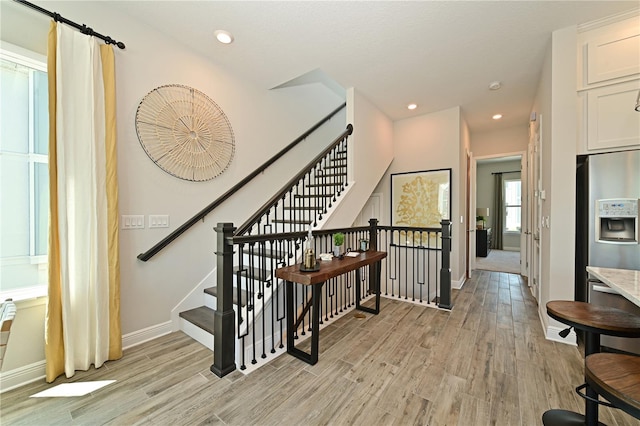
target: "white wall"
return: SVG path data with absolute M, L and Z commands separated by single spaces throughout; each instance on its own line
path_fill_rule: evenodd
M 499 154 L 511 153 L 523 151 L 526 152 L 528 143 L 528 126 L 524 125 L 482 132 L 475 132 L 471 134 L 471 147 L 474 157 L 480 157 L 493 156 Z
M 368 199 L 394 157 L 393 132 L 393 124 L 389 118 L 372 104 L 354 88 L 347 90 L 347 121 L 354 125 L 354 130 L 348 144 L 349 154 L 349 179 L 351 183 L 348 189 L 349 196 L 340 202 L 335 212 L 325 223 L 325 228 L 335 228 L 350 227 L 358 216 L 362 207 Z M 384 218 L 380 216 L 379 221 L 383 223 Z
M 539 306 L 540 313 L 544 327 L 563 327 L 560 323 L 549 318 L 546 313 L 545 304 L 551 300 L 574 300 L 575 226 L 575 180 L 577 117 L 576 72 L 576 54 L 577 32 L 575 26 L 556 31 L 552 35 L 552 42 L 546 56 L 533 108 L 542 118 L 541 148 L 542 152 L 542 187 L 546 194 L 546 199 L 542 201 L 542 217 L 549 217 L 550 226 L 541 228 L 541 258 L 542 270 Z
M 138 254 L 145 251 L 224 192 L 344 101 L 330 90 L 318 84 L 269 91 L 230 73 L 223 67 L 193 53 L 189 48 L 121 14 L 113 15 L 106 2 L 47 2 L 47 7 L 80 22 L 88 23 L 126 43 L 126 50 L 116 50 L 116 68 L 118 135 L 119 214 L 169 214 L 171 228 L 120 231 L 121 295 L 122 333 L 126 335 L 164 324 L 170 320 L 170 311 L 215 265 L 214 252 L 215 233 L 213 229 L 217 222 L 233 222 L 238 226 L 304 165 L 345 129 L 346 112 L 333 119 L 322 140 L 308 139 L 279 167 L 264 174 L 248 189 L 225 204 L 147 263 L 135 259 Z M 205 93 L 217 103 L 228 117 L 235 135 L 236 151 L 231 166 L 220 176 L 206 183 L 191 183 L 172 177 L 154 165 L 142 149 L 135 131 L 134 118 L 139 102 L 151 90 L 164 84 L 179 84 L 191 86 Z M 49 18 L 12 2 L 2 1 L 2 38 L 9 42 L 45 53 Z M 13 334 L 4 370 L 24 366 L 22 353 L 42 350 L 28 343 L 43 338 L 43 328 L 39 326 L 32 330 Z M 41 325 L 43 312 L 38 312 L 39 319 L 29 323 Z
M 402 120 L 395 122 L 393 136 L 395 157 L 389 168 L 376 188 L 374 192 L 383 194 L 383 210 L 390 214 L 390 174 L 397 173 L 448 168 L 452 168 L 452 201 L 453 235 L 451 259 L 452 281 L 462 282 L 464 274 L 464 243 L 465 239 L 464 224 L 460 224 L 459 217 L 464 214 L 464 205 L 460 205 L 460 200 L 464 195 L 457 192 L 464 188 L 461 179 L 465 181 L 465 171 L 460 169 L 461 119 L 459 106 L 445 110 Z M 383 224 L 390 225 L 390 217 L 385 217 Z

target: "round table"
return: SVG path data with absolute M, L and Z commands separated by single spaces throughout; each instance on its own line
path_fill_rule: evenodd
M 640 337 L 640 317 L 625 311 L 615 308 L 574 301 L 551 301 L 546 304 L 548 314 L 551 318 L 585 332 L 585 360 L 588 356 L 600 352 L 600 334 L 622 337 Z M 602 425 L 598 421 L 597 391 L 591 387 L 587 387 L 586 394 L 589 399 L 585 399 L 585 415 L 566 410 L 554 409 L 544 413 L 542 418 L 544 426 L 567 425 Z

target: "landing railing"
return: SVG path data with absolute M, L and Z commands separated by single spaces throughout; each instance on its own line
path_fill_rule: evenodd
M 277 268 L 300 263 L 306 242 L 307 232 L 301 231 L 287 233 L 234 236 L 235 229 L 232 223 L 220 223 L 216 229 L 218 234 L 217 265 L 218 299 L 216 313 L 216 329 L 214 335 L 214 363 L 210 369 L 220 377 L 234 370 L 237 364 L 243 370 L 284 351 L 286 324 L 284 283 L 274 275 Z M 336 233 L 344 233 L 344 250 L 359 250 L 364 241 L 368 249 L 386 251 L 388 255 L 382 266 L 380 295 L 451 310 L 450 239 L 451 223 L 443 220 L 440 228 L 426 228 L 379 226 L 376 219 L 371 219 L 369 226 L 316 231 L 312 233 L 315 253 L 331 253 L 333 249 L 333 238 Z M 363 268 L 360 282 L 356 282 L 355 272 L 332 279 L 324 284 L 321 302 L 321 325 L 325 325 L 354 308 L 356 300 L 355 286 L 359 286 L 363 301 L 374 293 L 369 289 L 368 268 Z M 297 339 L 309 333 L 312 313 L 305 309 L 312 290 L 307 286 L 295 285 L 294 298 L 298 307 L 295 323 L 300 325 L 294 332 Z

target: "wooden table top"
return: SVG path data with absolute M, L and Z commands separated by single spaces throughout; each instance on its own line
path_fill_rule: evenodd
M 300 265 L 298 264 L 276 269 L 275 274 L 276 277 L 288 281 L 299 283 L 305 285 L 312 285 L 327 281 L 329 279 L 381 260 L 387 256 L 387 252 L 377 251 L 361 252 L 357 257 L 349 257 L 345 255 L 343 259 L 334 258 L 329 261 L 319 261 L 320 267 L 319 271 L 309 272 L 300 271 Z
M 610 402 L 636 418 L 640 418 L 640 357 L 633 355 L 606 353 L 597 353 L 587 357 L 585 365 L 585 375 L 588 382 L 596 387 L 597 392 Z
M 574 301 L 549 301 L 546 306 L 549 316 L 561 322 L 582 330 L 588 331 L 600 334 L 624 337 L 640 337 L 640 316 L 615 308 Z

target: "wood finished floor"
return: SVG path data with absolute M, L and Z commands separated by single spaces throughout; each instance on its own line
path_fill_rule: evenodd
M 519 275 L 479 270 L 461 291 L 454 291 L 454 311 L 448 312 L 382 298 L 381 314 L 357 320 L 351 312 L 321 331 L 319 363 L 311 366 L 285 354 L 248 376 L 235 372 L 221 379 L 211 374 L 212 353 L 182 333 L 177 332 L 125 351 L 123 359 L 107 363 L 100 369 L 77 373 L 72 379 L 58 379 L 54 384 L 79 381 L 116 379 L 115 383 L 84 397 L 68 398 L 28 398 L 33 394 L 52 386 L 39 382 L 1 394 L 0 424 L 5 425 L 102 425 L 178 425 L 219 424 L 242 425 L 499 425 L 540 425 L 542 412 L 553 407 L 582 411 L 585 405 L 572 389 L 582 382 L 583 361 L 578 348 L 544 340 L 535 302 Z M 609 425 L 636 425 L 640 423 L 620 410 L 601 409 L 600 420 Z

